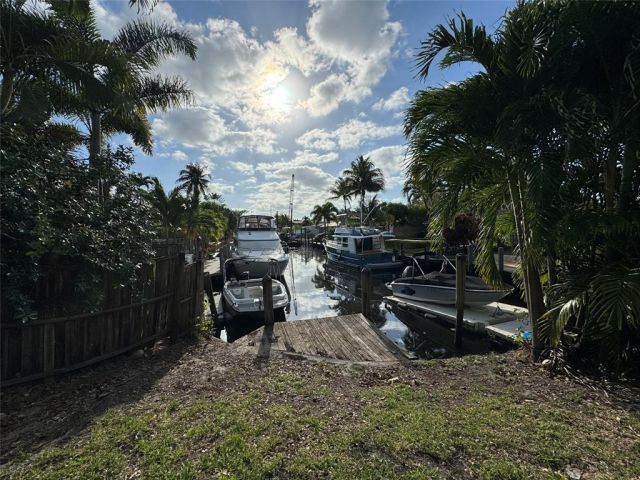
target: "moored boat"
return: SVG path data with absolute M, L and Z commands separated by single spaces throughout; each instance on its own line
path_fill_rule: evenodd
M 362 268 L 366 267 L 372 270 L 399 270 L 405 265 L 395 253 L 384 251 L 384 240 L 379 230 L 371 227 L 349 227 L 341 226 L 336 228 L 334 234 L 326 240 L 325 249 L 329 261 L 342 265 L 355 268 Z
M 234 316 L 242 314 L 248 314 L 264 312 L 264 295 L 262 283 L 262 278 L 250 278 L 248 272 L 238 272 L 237 267 L 239 261 L 243 267 L 245 258 L 236 258 L 225 261 L 223 276 L 224 276 L 223 296 L 228 313 Z M 273 278 L 272 283 L 273 307 L 274 311 L 284 309 L 289 303 L 289 295 L 286 288 L 283 283 Z
M 414 275 L 416 268 L 412 266 L 407 268 L 401 277 L 394 280 L 387 285 L 392 291 L 395 297 L 406 298 L 422 302 L 446 305 L 454 305 L 456 301 L 456 274 L 433 272 L 426 274 L 420 269 L 420 275 Z M 510 290 L 499 290 L 487 285 L 481 278 L 468 276 L 465 281 L 464 304 L 468 306 L 477 306 L 486 305 L 496 301 L 508 294 Z
M 287 267 L 289 256 L 285 251 L 277 232 L 276 223 L 274 217 L 263 215 L 246 215 L 239 218 L 234 248 L 231 252 L 231 258 L 244 261 L 243 272 L 248 272 L 250 278 L 261 278 L 267 274 L 273 276 L 281 276 Z

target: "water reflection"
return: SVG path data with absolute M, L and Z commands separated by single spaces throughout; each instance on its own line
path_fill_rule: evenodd
M 287 321 L 361 313 L 359 272 L 326 263 L 326 258 L 322 251 L 309 248 L 290 250 L 290 263 L 284 276 L 292 298 L 291 310 L 284 314 Z M 394 278 L 390 275 L 372 275 L 372 304 L 370 320 L 376 324 L 380 330 L 402 349 L 415 356 L 422 358 L 437 358 L 450 356 L 456 353 L 453 344 L 453 333 L 450 327 L 409 312 L 387 305 L 383 301 L 383 297 L 390 294 L 386 286 L 387 282 Z M 483 353 L 495 348 L 484 336 L 465 335 L 463 342 L 463 353 Z M 249 332 L 260 326 L 260 322 L 255 319 L 248 319 L 235 323 L 234 328 L 229 329 L 227 336 L 230 341 Z

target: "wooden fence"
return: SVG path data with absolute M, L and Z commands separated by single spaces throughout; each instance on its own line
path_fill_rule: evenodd
M 142 267 L 141 275 L 143 294 L 135 294 L 130 286 L 114 287 L 109 281 L 105 281 L 105 296 L 104 309 L 100 311 L 64 317 L 38 319 L 24 324 L 3 320 L 0 325 L 1 357 L 0 378 L 3 386 L 34 380 L 78 369 L 152 343 L 157 339 L 169 335 L 174 338 L 194 327 L 202 313 L 204 294 L 204 283 L 203 260 L 199 259 L 186 266 L 184 261 L 185 253 L 156 258 L 153 263 Z

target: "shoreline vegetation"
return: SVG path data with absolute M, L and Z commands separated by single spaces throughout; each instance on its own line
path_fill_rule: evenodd
M 212 338 L 184 341 L 125 357 L 56 381 L 12 388 L 2 395 L 3 431 L 1 477 L 17 479 L 170 478 L 269 478 L 572 479 L 635 479 L 640 475 L 640 389 L 615 383 L 607 387 L 551 373 L 527 359 L 524 351 L 390 365 L 360 365 L 293 359 L 274 353 L 268 359 L 256 357 L 254 352 Z

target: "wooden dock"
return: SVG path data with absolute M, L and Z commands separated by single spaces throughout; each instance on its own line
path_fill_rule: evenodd
M 312 358 L 324 358 L 356 362 L 397 362 L 406 358 L 398 347 L 377 330 L 375 326 L 361 314 L 282 322 L 277 322 L 271 327 L 263 327 L 234 342 L 238 344 L 256 349 L 259 356 L 268 356 L 270 351 L 286 352 Z
M 526 329 L 527 309 L 497 302 L 494 302 L 484 306 L 472 307 L 465 307 L 464 313 L 463 328 L 468 331 L 489 333 L 508 340 L 513 338 L 518 329 Z M 440 319 L 455 326 L 456 314 L 456 308 L 452 305 L 443 305 L 433 304 L 392 296 L 384 297 L 385 302 L 397 307 L 412 311 L 434 320 Z M 504 328 L 491 328 L 500 325 Z

